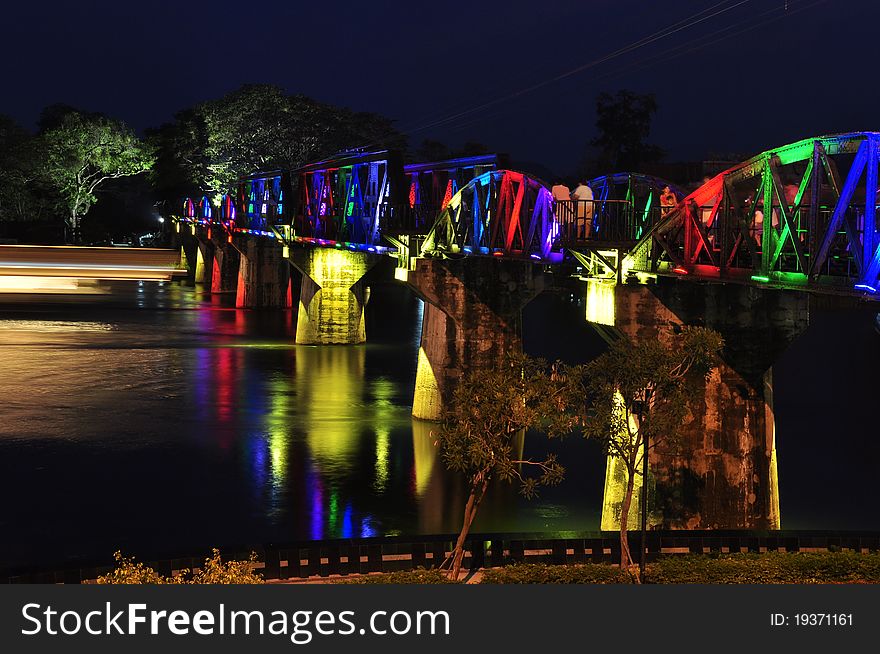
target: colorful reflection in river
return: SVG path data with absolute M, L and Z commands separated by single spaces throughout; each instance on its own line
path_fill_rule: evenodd
M 418 347 L 420 302 L 401 289 L 376 291 L 367 310 L 371 342 L 360 346 L 301 347 L 293 345 L 293 313 L 246 311 L 231 308 L 232 296 L 206 296 L 201 289 L 174 284 L 116 284 L 105 295 L 59 299 L 51 305 L 18 294 L 0 310 L 0 393 L 5 399 L 0 429 L 0 494 L 17 500 L 0 505 L 0 563 L 17 564 L 58 559 L 58 533 L 63 535 L 64 555 L 101 558 L 118 549 L 136 554 L 330 538 L 452 532 L 458 527 L 464 500 L 460 481 L 437 460 L 432 424 L 412 420 L 410 413 Z M 571 513 L 559 517 L 559 508 L 591 503 L 578 493 L 523 502 L 507 487 L 485 499 L 476 528 L 486 531 L 522 531 L 596 524 Z
M 292 346 L 281 351 L 276 347 L 264 347 L 231 339 L 227 345 L 198 349 L 192 387 L 193 400 L 221 452 L 231 447 L 230 434 L 237 434 L 237 451 L 229 455 L 239 457 L 248 481 L 253 511 L 265 513 L 285 531 L 280 537 L 290 540 L 337 538 L 396 534 L 408 531 L 414 515 L 423 529 L 441 528 L 445 475 L 435 473 L 436 450 L 430 432 L 431 425 L 413 420 L 398 381 L 385 375 L 367 375 L 368 346 L 334 347 Z M 243 318 L 226 316 L 222 319 L 234 325 L 237 333 Z M 422 501 L 429 496 L 435 499 L 429 506 Z

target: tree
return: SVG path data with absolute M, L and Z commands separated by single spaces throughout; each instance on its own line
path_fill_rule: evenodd
M 45 160 L 43 170 L 47 182 L 58 191 L 67 215 L 66 221 L 75 241 L 80 240 L 80 221 L 97 199 L 96 193 L 108 180 L 139 174 L 150 169 L 154 160 L 152 149 L 143 143 L 124 123 L 99 116 L 81 114 L 74 111 L 66 114 L 55 127 L 43 134 L 41 138 Z
M 609 457 L 620 461 L 625 472 L 625 488 L 620 511 L 620 526 L 621 568 L 629 568 L 633 563 L 628 541 L 628 523 L 636 477 L 646 473 L 649 451 L 664 441 L 673 446 L 680 426 L 687 415 L 689 403 L 700 383 L 704 381 L 715 366 L 724 341 L 718 333 L 704 328 L 688 327 L 666 339 L 645 341 L 635 344 L 625 339 L 614 342 L 611 348 L 584 368 L 588 412 L 583 422 L 584 435 L 601 441 Z M 642 478 L 642 510 L 646 513 L 647 479 Z
M 37 151 L 34 145 L 34 138 L 29 132 L 17 125 L 13 119 L 4 115 L 0 115 L 0 221 L 18 221 L 39 219 L 47 206 L 35 187 L 39 174 Z
M 527 429 L 541 429 L 551 437 L 571 432 L 575 418 L 567 411 L 570 383 L 565 371 L 557 366 L 551 375 L 544 361 L 520 355 L 509 355 L 499 368 L 471 371 L 460 381 L 444 414 L 438 437 L 441 458 L 449 469 L 462 473 L 467 481 L 468 493 L 461 529 L 451 556 L 441 567 L 449 566 L 451 579 L 457 579 L 461 568 L 466 539 L 489 485 L 495 478 L 518 484 L 520 492 L 527 497 L 533 497 L 540 486 L 558 484 L 564 476 L 564 470 L 552 453 L 540 461 L 523 458 L 515 444 L 515 439 Z
M 653 94 L 637 94 L 623 89 L 614 95 L 604 92 L 598 95 L 596 102 L 596 126 L 600 135 L 590 142 L 600 149 L 600 159 L 607 172 L 638 170 L 641 164 L 659 161 L 663 156 L 663 150 L 656 146 L 647 144 L 653 114 L 657 112 L 657 103 Z
M 424 139 L 414 153 L 414 160 L 420 162 L 432 162 L 445 160 L 451 158 L 451 149 L 444 143 L 430 139 Z
M 158 163 L 154 173 L 154 181 L 166 200 L 176 200 L 182 192 L 213 195 L 219 202 L 219 196 L 234 189 L 239 178 L 261 170 L 280 169 L 291 170 L 344 149 L 359 147 L 372 148 L 404 148 L 406 139 L 394 129 L 392 120 L 372 113 L 357 112 L 324 104 L 302 95 L 288 95 L 280 87 L 269 85 L 246 85 L 220 98 L 201 103 L 176 115 L 175 121 L 149 133 L 150 141 L 156 146 Z

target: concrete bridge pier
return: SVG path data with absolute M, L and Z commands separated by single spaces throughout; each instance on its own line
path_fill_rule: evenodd
M 412 415 L 417 418 L 437 421 L 440 417 L 444 404 L 450 399 L 458 379 L 471 368 L 497 367 L 506 352 L 521 350 L 521 315 L 523 307 L 543 290 L 545 282 L 541 266 L 527 261 L 494 259 L 486 257 L 466 257 L 459 259 L 417 259 L 415 270 L 409 273 L 408 283 L 425 302 Z
M 235 292 L 237 288 L 240 262 L 240 253 L 232 244 L 225 241 L 221 243 L 215 242 L 211 278 L 211 293 Z
M 213 272 L 214 251 L 215 247 L 212 241 L 205 241 L 198 239 L 195 255 L 196 259 L 195 261 L 194 282 L 198 284 L 205 284 L 210 286 Z
M 291 306 L 289 293 L 290 279 L 290 265 L 283 255 L 282 247 L 275 240 L 252 238 L 247 238 L 241 249 L 237 283 L 236 308 L 260 309 L 265 308 L 287 308 Z
M 661 443 L 649 456 L 649 501 L 650 523 L 667 528 L 696 529 L 780 529 L 780 521 L 773 399 L 772 365 L 782 351 L 808 326 L 808 295 L 802 292 L 765 289 L 735 284 L 699 284 L 660 279 L 657 285 L 617 285 L 613 293 L 615 329 L 633 341 L 668 338 L 675 328 L 685 324 L 709 327 L 721 333 L 725 341 L 721 365 L 713 371 L 707 382 L 696 391 L 695 408 L 682 427 L 679 446 Z M 602 529 L 617 530 L 625 474 L 609 459 L 602 516 Z M 638 524 L 640 509 L 637 497 L 630 515 L 632 528 Z
M 369 289 L 363 281 L 364 275 L 382 259 L 383 255 L 373 253 L 332 248 L 291 246 L 289 260 L 302 275 L 297 318 L 296 343 L 313 345 L 336 344 L 355 344 L 365 342 L 364 308 L 369 298 Z

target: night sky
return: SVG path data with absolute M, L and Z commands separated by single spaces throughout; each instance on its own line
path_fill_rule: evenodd
M 424 3 L 259 1 L 255 2 L 122 2 L 117 1 L 10 3 L 4 9 L 0 57 L 4 91 L 0 110 L 32 127 L 42 107 L 56 101 L 121 118 L 139 130 L 168 121 L 176 110 L 229 92 L 244 83 L 269 83 L 328 102 L 388 114 L 416 145 L 426 136 L 456 145 L 470 139 L 561 173 L 573 170 L 593 132 L 595 94 L 624 88 L 656 94 L 659 105 L 651 140 L 668 151 L 668 160 L 701 159 L 711 154 L 752 153 L 820 133 L 880 128 L 877 115 L 880 87 L 874 80 L 880 4 L 869 0 L 672 0 L 665 2 L 606 0 L 564 0 Z M 599 60 L 683 20 L 680 30 L 604 61 Z M 586 69 L 554 81 L 556 77 L 586 65 Z

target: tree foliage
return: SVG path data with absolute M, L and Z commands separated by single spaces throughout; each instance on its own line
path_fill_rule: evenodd
M 43 183 L 41 176 L 41 159 L 37 139 L 8 116 L 0 115 L 0 221 L 42 220 L 51 212 L 53 198 Z
M 517 438 L 528 429 L 540 429 L 551 437 L 569 433 L 575 425 L 576 418 L 569 412 L 572 376 L 558 365 L 551 371 L 543 360 L 510 354 L 498 368 L 473 370 L 460 381 L 446 410 L 438 434 L 440 453 L 446 467 L 465 476 L 469 490 L 462 526 L 453 555 L 449 561 L 452 579 L 457 579 L 460 570 L 465 540 L 490 483 L 497 479 L 517 484 L 521 493 L 527 497 L 535 496 L 539 487 L 558 484 L 564 476 L 564 469 L 551 453 L 542 460 L 525 459 L 517 446 Z
M 622 90 L 613 95 L 606 92 L 599 94 L 596 101 L 596 126 L 600 134 L 590 143 L 600 149 L 600 163 L 609 171 L 638 170 L 641 164 L 658 161 L 664 154 L 661 148 L 647 143 L 650 131 L 652 117 L 657 112 L 657 103 L 653 94 L 639 94 L 626 90 Z
M 582 426 L 584 436 L 601 441 L 608 455 L 621 463 L 626 474 L 626 487 L 621 508 L 620 525 L 621 541 L 621 565 L 629 567 L 632 563 L 627 536 L 628 517 L 636 477 L 642 474 L 643 458 L 649 450 L 664 442 L 674 447 L 680 426 L 688 414 L 691 398 L 715 365 L 724 341 L 716 331 L 697 327 L 687 327 L 665 339 L 646 340 L 635 343 L 622 339 L 614 343 L 609 350 L 586 366 L 584 372 L 588 410 Z
M 96 193 L 108 180 L 140 174 L 153 166 L 154 158 L 151 148 L 145 144 L 122 122 L 99 116 L 83 114 L 74 111 L 66 114 L 59 122 L 40 137 L 41 149 L 44 158 L 42 171 L 48 184 L 54 188 L 60 197 L 67 214 L 67 223 L 75 238 L 78 238 L 80 221 L 97 199 Z
M 394 128 L 391 120 L 376 114 L 360 112 L 324 104 L 302 95 L 288 95 L 280 87 L 269 85 L 247 85 L 218 99 L 207 101 L 178 113 L 173 122 L 151 132 L 150 138 L 157 148 L 159 161 L 154 178 L 159 190 L 173 198 L 184 190 L 218 196 L 231 191 L 240 177 L 262 170 L 277 169 L 294 169 L 341 150 L 358 147 L 379 148 L 402 148 L 406 141 Z
M 203 566 L 195 570 L 184 569 L 171 576 L 160 575 L 152 568 L 130 558 L 124 557 L 118 550 L 114 555 L 116 565 L 113 571 L 98 578 L 95 583 L 102 584 L 263 584 L 263 578 L 255 572 L 256 554 L 252 553 L 247 561 L 223 561 L 218 549 L 213 549 L 210 557 L 206 558 Z

